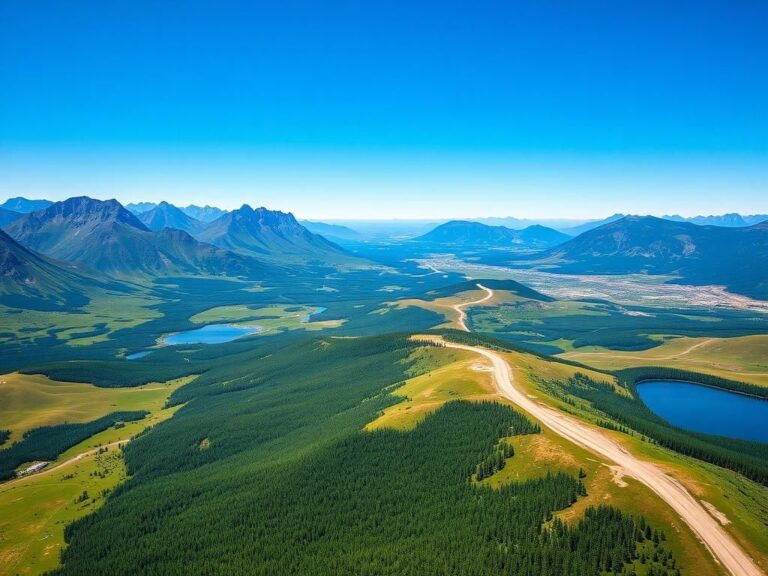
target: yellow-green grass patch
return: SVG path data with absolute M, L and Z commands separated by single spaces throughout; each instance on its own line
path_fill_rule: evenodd
M 137 407 L 151 412 L 144 420 L 126 423 L 122 428 L 110 428 L 69 449 L 40 473 L 0 484 L 0 573 L 34 575 L 49 571 L 59 564 L 60 552 L 64 546 L 64 529 L 66 525 L 99 508 L 111 490 L 126 478 L 126 471 L 119 448 L 144 429 L 171 417 L 179 407 L 164 408 L 165 402 L 172 391 L 195 377 L 189 377 L 158 385 L 164 394 L 151 398 L 145 397 L 145 402 Z M 83 492 L 87 492 L 87 498 L 83 498 Z
M 391 392 L 395 397 L 403 398 L 401 402 L 389 407 L 375 420 L 365 428 L 370 430 L 385 427 L 407 430 L 411 429 L 428 414 L 435 411 L 445 403 L 452 400 L 471 400 L 498 399 L 487 363 L 471 352 L 430 347 L 419 349 L 417 364 L 424 372 L 408 380 Z
M 94 420 L 112 412 L 138 410 L 166 398 L 173 384 L 167 383 L 150 383 L 139 387 L 129 388 L 101 388 L 85 383 L 62 382 L 50 379 L 42 375 L 27 375 L 16 373 L 0 375 L 0 429 L 7 429 L 11 431 L 11 437 L 7 442 L 18 440 L 24 432 L 36 427 L 66 423 L 79 423 Z
M 768 386 L 768 335 L 753 335 L 733 338 L 695 338 L 683 337 L 668 339 L 655 348 L 638 352 L 612 351 L 608 350 L 596 351 L 578 351 L 563 353 L 562 357 L 580 362 L 601 369 L 613 370 L 638 366 L 663 366 L 689 370 L 710 374 L 724 378 Z

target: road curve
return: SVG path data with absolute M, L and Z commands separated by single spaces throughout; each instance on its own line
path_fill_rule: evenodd
M 666 474 L 656 465 L 638 458 L 601 432 L 588 426 L 574 418 L 534 401 L 514 385 L 514 375 L 508 363 L 499 353 L 488 349 L 444 341 L 444 346 L 474 352 L 488 359 L 492 364 L 494 381 L 500 393 L 556 433 L 577 445 L 610 460 L 623 468 L 624 475 L 634 478 L 648 487 L 672 507 L 705 544 L 716 559 L 734 576 L 761 576 L 765 574 L 696 499 L 676 480 Z M 479 287 L 487 291 L 489 295 L 475 303 L 485 301 L 493 296 L 493 291 L 478 284 Z
M 467 319 L 467 315 L 464 308 L 482 303 L 492 298 L 494 294 L 494 291 L 478 283 L 477 287 L 483 290 L 487 293 L 484 297 L 474 301 L 453 305 L 452 308 L 457 311 L 458 315 L 457 322 L 461 330 L 468 332 L 470 331 L 466 323 Z

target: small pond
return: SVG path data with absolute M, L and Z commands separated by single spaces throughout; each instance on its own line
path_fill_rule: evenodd
M 760 442 L 768 442 L 768 401 L 763 399 L 688 382 L 664 380 L 648 380 L 637 385 L 638 393 L 647 406 L 655 413 L 675 426 L 698 432 Z
M 126 355 L 124 359 L 130 360 L 134 360 L 142 358 L 152 353 L 152 351 L 150 350 L 143 350 L 145 351 L 141 351 Z
M 203 327 L 173 334 L 165 337 L 162 344 L 173 346 L 173 345 L 196 344 L 217 344 L 232 341 L 242 337 L 261 332 L 263 330 L 258 326 L 249 326 L 226 324 L 211 324 Z

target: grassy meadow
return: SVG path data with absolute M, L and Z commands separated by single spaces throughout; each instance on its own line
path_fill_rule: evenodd
M 768 334 L 728 338 L 704 337 L 693 338 L 683 337 L 664 340 L 660 345 L 650 350 L 631 352 L 602 350 L 569 352 L 561 355 L 564 359 L 574 360 L 604 370 L 615 370 L 640 366 L 662 366 L 688 370 L 710 374 L 728 379 L 768 386 Z
M 42 390 L 41 394 L 49 396 L 45 424 L 60 423 L 71 417 L 93 418 L 116 409 L 110 405 L 104 410 L 104 403 L 114 403 L 117 407 L 149 410 L 149 415 L 142 420 L 126 423 L 122 428 L 111 428 L 95 435 L 64 452 L 42 472 L 0 484 L 0 564 L 3 574 L 35 575 L 44 573 L 58 566 L 64 543 L 64 529 L 66 525 L 94 511 L 103 505 L 110 492 L 128 477 L 121 450 L 133 437 L 173 416 L 179 407 L 166 407 L 166 401 L 172 392 L 192 380 L 188 378 L 134 389 L 110 390 L 90 387 L 95 397 L 102 393 L 140 391 L 136 395 L 120 394 L 101 398 L 101 403 L 94 401 L 81 411 L 73 411 L 86 392 L 81 388 L 88 385 L 70 385 L 66 383 L 36 382 L 32 379 L 17 378 L 17 386 L 28 385 Z M 42 424 L 28 418 L 14 426 L 14 432 Z M 6 411 L 4 405 L 1 422 L 13 411 Z M 55 399 L 61 397 L 57 406 Z

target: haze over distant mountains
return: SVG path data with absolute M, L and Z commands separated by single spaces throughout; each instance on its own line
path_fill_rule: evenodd
M 432 220 L 399 220 L 363 221 L 331 219 L 323 222 L 312 220 L 299 220 L 300 224 L 315 233 L 342 240 L 355 240 L 367 237 L 414 237 L 425 234 L 433 228 L 449 221 L 440 219 Z M 537 225 L 549 228 L 575 236 L 610 222 L 618 220 L 629 214 L 617 213 L 605 218 L 587 219 L 564 219 L 499 217 L 467 218 L 466 221 L 477 222 L 491 226 L 499 226 L 519 230 Z M 743 215 L 736 213 L 727 213 L 720 215 L 702 215 L 690 217 L 675 215 L 658 216 L 664 219 L 697 224 L 730 227 L 750 226 L 768 219 L 768 214 Z M 202 206 L 192 205 L 180 207 L 164 202 L 143 202 L 126 204 L 125 208 L 138 216 L 154 209 L 161 205 L 171 206 L 192 219 L 208 224 L 230 211 L 209 205 Z M 5 201 L 0 208 L 14 212 L 26 213 L 41 209 L 51 204 L 50 200 L 40 199 L 32 200 L 21 197 L 16 197 Z
M 340 240 L 359 240 L 363 238 L 361 233 L 347 226 L 335 224 L 331 224 L 320 222 L 301 220 L 300 223 L 311 232 L 321 235 L 333 241 Z
M 138 219 L 151 230 L 158 231 L 164 228 L 173 228 L 184 231 L 193 235 L 201 231 L 205 228 L 205 223 L 201 221 L 191 217 L 180 209 L 168 203 L 163 201 L 149 210 L 138 213 Z
M 530 226 L 521 230 L 515 230 L 502 226 L 491 226 L 477 222 L 467 221 L 450 221 L 415 239 L 420 242 L 459 246 L 466 248 L 475 247 L 490 247 L 497 248 L 538 250 L 552 247 L 568 240 L 570 236 L 553 229 L 538 225 Z
M 32 200 L 21 197 L 7 199 L 3 204 L 0 204 L 0 208 L 20 213 L 27 213 L 42 209 L 52 204 L 53 202 L 49 200 L 41 199 Z
M 190 217 L 205 223 L 213 221 L 229 211 L 207 205 L 202 207 L 195 205 L 189 205 L 185 207 L 175 207 L 186 215 Z M 156 208 L 162 204 L 169 204 L 164 201 L 159 203 L 150 202 L 130 203 L 125 206 L 128 210 L 138 215 Z
M 675 274 L 687 283 L 724 285 L 733 291 L 759 298 L 768 298 L 768 221 L 746 227 L 732 227 L 701 225 L 647 216 L 628 216 L 602 225 L 547 251 L 538 254 L 532 258 L 559 272 L 578 274 Z
M 679 222 L 686 222 L 698 225 L 710 225 L 726 227 L 739 227 L 750 226 L 768 220 L 768 214 L 742 215 L 735 213 L 727 213 L 729 214 L 717 215 L 688 217 L 688 218 L 677 215 L 667 215 L 658 217 L 662 219 Z M 599 227 L 605 224 L 619 220 L 630 215 L 618 213 L 601 220 L 592 220 L 576 226 L 563 228 L 558 228 L 563 232 L 572 236 L 577 236 L 582 233 Z
M 4 247 L 5 279 L 28 277 L 52 278 L 58 261 L 79 263 L 114 277 L 187 275 L 223 275 L 255 277 L 271 266 L 361 264 L 361 260 L 324 236 L 355 243 L 371 237 L 343 225 L 309 221 L 305 227 L 292 214 L 247 206 L 228 212 L 205 206 L 209 215 L 218 210 L 220 217 L 206 223 L 167 202 L 141 205 L 138 216 L 114 200 L 103 201 L 81 197 L 55 203 L 14 197 L 3 205 L 25 210 L 38 206 L 45 206 L 37 211 L 23 213 L 0 208 L 0 225 L 23 249 Z M 414 239 L 414 245 L 479 250 L 537 252 L 523 259 L 531 266 L 545 265 L 552 272 L 584 274 L 661 274 L 677 276 L 684 283 L 725 285 L 731 290 L 759 298 L 768 298 L 768 222 L 761 215 L 747 216 L 736 214 L 686 219 L 679 217 L 624 216 L 618 213 L 602 221 L 587 223 L 561 231 L 535 224 L 519 230 L 472 221 L 453 221 L 437 225 Z M 414 230 L 427 227 L 427 221 L 419 221 Z M 396 222 L 383 230 L 400 230 Z M 22 261 L 29 258 L 27 269 Z

